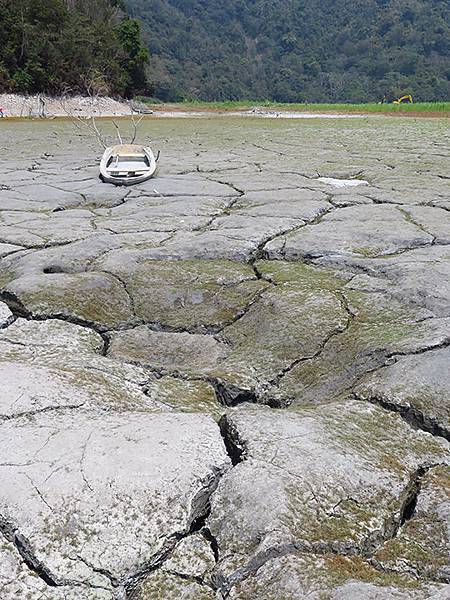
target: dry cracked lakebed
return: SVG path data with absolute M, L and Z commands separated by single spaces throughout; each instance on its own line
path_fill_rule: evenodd
M 449 532 L 450 526 L 450 230 L 449 131 L 445 120 L 370 118 L 348 120 L 148 119 L 140 133 L 163 153 L 157 178 L 128 190 L 100 184 L 97 174 L 99 151 L 94 141 L 65 122 L 1 124 L 2 180 L 0 191 L 0 600 L 395 600 L 450 598 Z M 330 186 L 329 179 L 364 181 L 356 186 Z

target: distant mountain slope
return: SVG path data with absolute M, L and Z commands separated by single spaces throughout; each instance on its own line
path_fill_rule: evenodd
M 442 100 L 450 98 L 450 0 L 126 0 L 132 16 L 142 18 L 144 32 L 150 51 L 156 95 L 166 100 L 197 98 L 209 100 L 254 98 L 282 101 L 362 101 L 377 100 L 385 94 L 393 96 L 411 92 L 417 100 Z

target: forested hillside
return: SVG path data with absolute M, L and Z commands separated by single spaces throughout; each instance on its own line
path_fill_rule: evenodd
M 125 16 L 123 0 L 0 0 L 0 90 L 21 93 L 43 92 L 56 94 L 66 92 L 75 93 L 98 92 L 128 96 L 147 92 L 146 67 L 148 60 L 148 51 L 141 43 L 139 23 Z
M 145 36 L 151 55 L 151 70 L 157 96 L 164 100 L 195 99 L 214 100 L 231 99 L 270 99 L 278 101 L 296 101 L 354 102 L 378 100 L 385 94 L 391 97 L 411 92 L 417 100 L 444 100 L 450 98 L 450 0 L 126 0 L 132 16 L 142 18 Z

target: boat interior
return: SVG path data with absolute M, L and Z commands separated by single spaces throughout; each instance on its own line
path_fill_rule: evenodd
M 112 155 L 108 162 L 107 167 L 108 171 L 129 171 L 134 172 L 138 171 L 141 172 L 150 170 L 151 166 L 148 158 L 146 155 L 138 156 L 126 156 Z

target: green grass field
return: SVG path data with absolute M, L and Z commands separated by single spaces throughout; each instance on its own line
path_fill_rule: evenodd
M 191 110 L 243 110 L 250 109 L 254 107 L 263 108 L 270 110 L 286 110 L 306 112 L 335 112 L 358 113 L 434 113 L 450 114 L 450 102 L 425 102 L 394 104 L 363 103 L 359 104 L 311 104 L 293 103 L 287 104 L 264 101 L 234 101 L 214 102 L 187 101 L 180 103 L 172 103 L 160 106 Z

